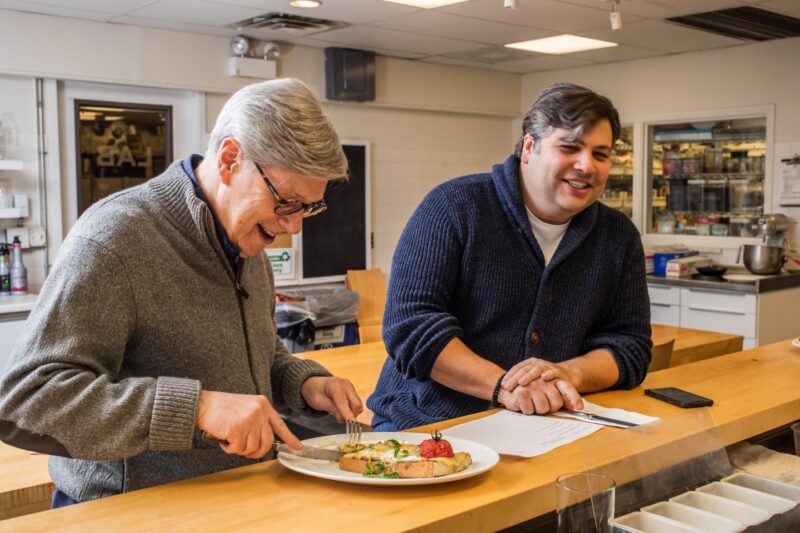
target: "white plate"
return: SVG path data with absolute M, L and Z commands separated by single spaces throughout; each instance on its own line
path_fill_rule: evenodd
M 294 471 L 314 477 L 342 482 L 367 485 L 399 486 L 438 484 L 468 478 L 482 473 L 494 467 L 499 460 L 499 454 L 485 445 L 461 438 L 447 437 L 455 452 L 466 452 L 470 454 L 473 462 L 467 469 L 449 475 L 432 478 L 375 478 L 341 470 L 336 462 L 304 458 L 281 452 L 276 459 L 284 466 Z M 369 443 L 394 439 L 404 443 L 419 444 L 424 440 L 430 438 L 430 434 L 399 432 L 372 432 L 362 434 L 362 442 Z M 334 449 L 345 440 L 345 435 L 326 436 L 303 440 L 304 444 Z
M 800 348 L 800 338 L 796 338 L 791 341 L 791 344 L 796 347 Z
M 764 279 L 770 277 L 765 275 L 743 274 L 728 274 L 722 277 L 731 282 L 736 282 L 753 283 L 761 279 Z

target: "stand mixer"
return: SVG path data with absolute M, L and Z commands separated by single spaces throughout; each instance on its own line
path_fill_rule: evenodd
M 755 231 L 762 239 L 762 245 L 743 245 L 739 251 L 742 256 L 744 264 L 751 273 L 762 275 L 779 274 L 786 260 L 784 248 L 786 244 L 786 233 L 789 228 L 789 220 L 784 214 L 767 214 L 760 217 L 753 227 Z
M 754 225 L 755 233 L 763 239 L 762 244 L 767 246 L 784 248 L 786 241 L 786 233 L 789 228 L 789 220 L 784 214 L 765 214 L 759 218 Z

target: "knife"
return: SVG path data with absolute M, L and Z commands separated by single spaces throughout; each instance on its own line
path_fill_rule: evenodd
M 604 422 L 611 423 L 627 427 L 637 427 L 639 424 L 626 421 L 589 413 L 564 409 L 563 411 L 570 414 L 589 421 Z
M 271 448 L 275 452 L 281 452 L 300 457 L 314 459 L 333 461 L 337 461 L 348 452 L 332 449 L 322 448 L 304 444 L 302 450 L 295 450 L 279 440 L 275 440 Z M 212 441 L 225 444 L 227 441 L 215 437 L 203 430 L 201 438 L 207 441 Z

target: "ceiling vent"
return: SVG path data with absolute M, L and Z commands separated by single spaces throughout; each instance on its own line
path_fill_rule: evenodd
M 665 19 L 686 26 L 729 37 L 754 41 L 763 41 L 800 36 L 800 19 L 753 7 L 743 7 L 724 9 Z
M 346 24 L 341 22 L 295 15 L 277 12 L 270 12 L 227 25 L 237 31 L 256 30 L 254 29 L 284 32 L 288 34 L 294 34 L 326 31 L 346 26 Z

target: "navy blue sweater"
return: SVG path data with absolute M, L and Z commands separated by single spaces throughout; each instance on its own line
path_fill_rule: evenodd
M 458 336 L 474 352 L 506 369 L 527 358 L 536 357 L 559 363 L 600 347 L 612 351 L 620 371 L 615 388 L 633 388 L 644 379 L 651 357 L 651 328 L 643 249 L 637 229 L 626 216 L 597 202 L 573 218 L 556 252 L 546 269 L 541 250 L 532 233 L 518 182 L 519 158 L 512 156 L 488 173 L 466 176 L 443 183 L 428 194 L 410 219 L 395 250 L 382 332 L 389 356 L 367 405 L 375 414 L 373 424 L 389 420 L 401 430 L 485 410 L 488 402 L 447 388 L 429 379 L 432 368 L 443 347 Z

